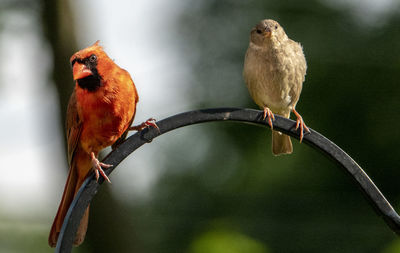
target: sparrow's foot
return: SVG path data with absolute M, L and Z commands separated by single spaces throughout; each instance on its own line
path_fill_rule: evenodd
M 159 128 L 156 123 L 156 120 L 153 118 L 151 118 L 147 120 L 139 125 L 129 127 L 128 130 L 129 131 L 135 130 L 136 131 L 140 131 L 147 127 L 153 127 L 155 128 L 160 132 Z
M 309 133 L 310 133 L 310 131 L 308 127 L 305 124 L 300 114 L 294 109 L 293 108 L 293 112 L 297 118 L 296 123 L 296 131 L 300 126 L 300 143 L 301 143 L 304 136 L 304 130 Z
M 275 120 L 274 113 L 273 115 L 272 111 L 267 107 L 264 108 L 263 120 L 266 120 L 264 119 L 268 118 L 268 124 L 270 125 L 271 131 L 273 128 L 272 120 Z
M 95 156 L 94 152 L 91 152 L 91 156 L 93 168 L 95 172 L 97 182 L 101 173 L 102 177 L 110 183 L 111 183 L 110 179 L 108 177 L 105 173 L 102 167 L 107 168 L 109 168 L 113 166 L 113 165 L 103 163 L 98 160 Z

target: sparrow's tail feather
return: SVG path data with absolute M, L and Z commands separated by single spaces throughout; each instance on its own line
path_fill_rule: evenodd
M 277 131 L 272 131 L 272 151 L 274 155 L 291 154 L 293 151 L 292 143 L 290 138 L 289 136 Z

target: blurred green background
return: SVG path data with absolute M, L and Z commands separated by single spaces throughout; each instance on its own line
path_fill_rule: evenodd
M 67 167 L 64 152 L 63 124 L 66 105 L 73 86 L 68 59 L 76 51 L 93 43 L 98 39 L 112 58 L 132 74 L 141 98 L 136 123 L 151 117 L 160 119 L 186 110 L 215 107 L 256 107 L 249 96 L 241 75 L 250 30 L 260 19 L 271 18 L 280 22 L 289 37 L 303 45 L 308 65 L 308 70 L 298 108 L 308 126 L 321 133 L 341 147 L 359 163 L 396 208 L 400 203 L 398 150 L 400 122 L 400 3 L 394 0 L 376 1 L 293 0 L 281 1 L 250 0 L 154 1 L 70 1 L 63 0 L 11 1 L 0 2 L 0 101 L 1 132 L 0 159 L 2 176 L 0 194 L 0 252 L 51 252 L 47 245 L 47 235 L 61 195 Z M 128 158 L 111 177 L 113 184 L 104 186 L 92 202 L 89 229 L 85 243 L 73 252 L 263 253 L 278 252 L 371 252 L 391 253 L 400 252 L 400 240 L 374 212 L 350 179 L 328 159 L 313 149 L 294 140 L 294 152 L 291 156 L 272 157 L 270 130 L 250 125 L 226 122 L 198 125 L 172 132 L 152 142 Z

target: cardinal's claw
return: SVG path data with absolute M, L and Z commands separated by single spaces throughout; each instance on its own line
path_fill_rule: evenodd
M 304 122 L 300 114 L 294 109 L 293 108 L 293 112 L 297 118 L 296 123 L 296 131 L 300 126 L 300 143 L 301 143 L 304 136 L 304 130 L 309 133 L 311 132 Z
M 268 124 L 270 125 L 271 131 L 273 128 L 272 120 L 275 120 L 274 113 L 273 115 L 272 111 L 267 107 L 264 108 L 263 120 L 265 120 L 268 116 Z
M 96 177 L 96 181 L 98 181 L 100 175 L 100 173 L 102 177 L 110 183 L 111 183 L 110 179 L 108 177 L 105 173 L 102 167 L 107 168 L 109 168 L 113 166 L 113 165 L 103 163 L 98 160 L 95 156 L 93 152 L 92 151 L 91 156 L 93 168 L 95 172 Z
M 136 131 L 140 131 L 147 127 L 153 127 L 157 129 L 160 133 L 160 130 L 156 123 L 156 120 L 153 118 L 149 118 L 149 119 L 139 125 L 129 127 L 128 130 L 129 131 L 135 130 Z

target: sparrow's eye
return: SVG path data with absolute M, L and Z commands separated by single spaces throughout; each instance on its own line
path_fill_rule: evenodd
M 258 29 L 255 31 L 259 34 L 261 34 L 263 32 L 259 29 Z
M 97 56 L 93 54 L 89 57 L 89 61 L 92 63 L 95 63 L 97 60 Z
M 278 25 L 275 25 L 275 30 L 278 29 Z

